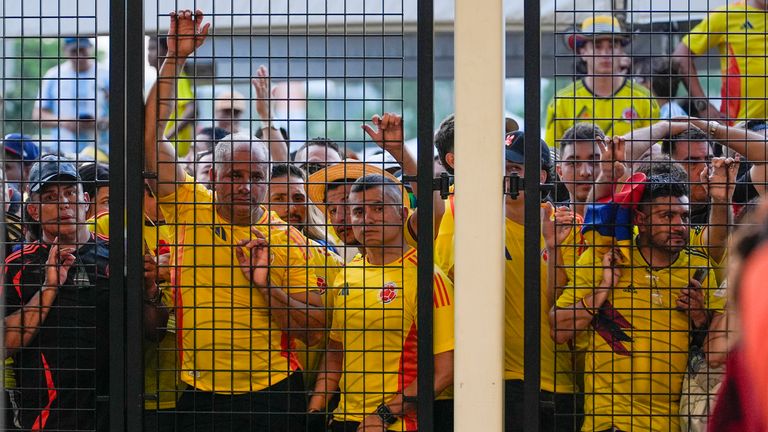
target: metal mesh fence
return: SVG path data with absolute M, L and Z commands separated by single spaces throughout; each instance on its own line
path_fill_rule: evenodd
M 257 430 L 261 431 L 454 430 L 453 382 L 455 232 L 471 223 L 454 217 L 454 124 L 452 100 L 452 72 L 431 67 L 451 59 L 450 47 L 435 42 L 451 37 L 446 3 L 392 1 L 264 2 L 113 2 L 58 2 L 56 14 L 38 6 L 3 5 L 2 82 L 3 187 L 5 247 L 2 430 Z M 710 417 L 740 337 L 735 331 L 736 291 L 765 224 L 758 204 L 766 183 L 766 5 L 763 1 L 607 2 L 598 0 L 527 2 L 524 16 L 518 2 L 507 2 L 508 29 L 505 131 L 497 137 L 505 158 L 504 197 L 505 217 L 504 419 L 506 431 L 701 431 L 718 426 L 724 415 Z M 515 44 L 533 24 L 542 24 L 542 44 Z M 456 289 L 484 296 L 482 286 Z

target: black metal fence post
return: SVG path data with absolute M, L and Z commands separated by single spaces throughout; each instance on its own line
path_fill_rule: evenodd
M 418 4 L 417 25 L 417 100 L 418 122 L 417 140 L 418 144 L 417 160 L 418 164 L 417 182 L 420 193 L 417 198 L 418 217 L 418 242 L 419 248 L 418 271 L 418 384 L 418 420 L 419 430 L 423 432 L 432 432 L 434 428 L 433 408 L 434 392 L 433 316 L 434 239 L 433 230 L 433 183 L 434 171 L 433 160 L 434 82 L 433 78 L 434 6 L 433 0 L 420 0 Z
M 125 328 L 125 243 L 124 222 L 123 218 L 125 205 L 125 131 L 126 37 L 126 2 L 122 0 L 110 0 L 110 47 L 109 58 L 111 91 L 109 101 L 110 123 L 110 196 L 109 203 L 114 217 L 110 218 L 109 226 L 110 238 L 110 263 L 111 273 L 110 282 L 109 333 L 110 337 L 109 346 L 110 369 L 109 374 L 109 391 L 108 402 L 110 431 L 125 431 L 125 398 L 126 372 L 125 355 L 126 351 Z M 96 408 L 104 406 L 101 402 Z
M 144 391 L 143 320 L 143 270 L 143 260 L 144 240 L 143 231 L 144 221 L 143 198 L 144 194 L 143 165 L 144 100 L 143 95 L 144 73 L 144 2 L 139 0 L 128 0 L 126 8 L 126 45 L 132 49 L 126 49 L 126 75 L 132 79 L 126 80 L 125 119 L 130 119 L 131 126 L 126 129 L 126 145 L 124 153 L 125 163 L 125 195 L 126 203 L 133 203 L 125 210 L 126 254 L 127 268 L 133 269 L 126 274 L 125 300 L 126 310 L 126 431 L 141 432 L 143 428 Z
M 525 271 L 524 284 L 525 288 L 524 301 L 525 320 L 524 327 L 524 406 L 526 414 L 524 421 L 524 430 L 534 432 L 539 430 L 540 346 L 541 320 L 540 257 L 540 207 L 538 197 L 540 193 L 539 175 L 541 167 L 540 154 L 540 118 L 541 102 L 540 87 L 541 83 L 540 50 L 540 0 L 525 0 L 524 19 L 524 75 L 525 117 L 524 122 L 526 134 L 525 145 L 525 194 L 527 198 L 525 204 L 525 254 L 524 265 Z

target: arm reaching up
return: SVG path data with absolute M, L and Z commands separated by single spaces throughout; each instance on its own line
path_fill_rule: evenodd
M 264 141 L 268 143 L 271 161 L 276 162 L 288 162 L 289 158 L 289 152 L 285 139 L 280 131 L 273 126 L 271 114 L 271 93 L 268 69 L 263 64 L 257 69 L 256 78 L 251 79 L 254 87 L 256 99 L 256 109 L 261 119 L 263 136 Z
M 386 113 L 382 116 L 374 115 L 371 120 L 375 128 L 365 124 L 361 126 L 368 136 L 383 150 L 392 155 L 402 168 L 403 176 L 417 176 L 417 159 L 412 155 L 404 145 L 403 120 L 400 115 L 393 113 Z M 445 208 L 444 202 L 440 197 L 439 193 L 435 191 L 433 197 L 434 232 L 436 236 Z M 415 210 L 409 221 L 409 228 L 415 238 L 418 231 L 418 210 Z M 411 182 L 411 187 L 414 195 L 418 195 L 418 189 L 417 182 Z
M 173 99 L 175 95 L 175 78 L 180 72 L 188 56 L 203 44 L 210 28 L 210 24 L 200 27 L 204 16 L 198 9 L 194 14 L 188 10 L 170 13 L 170 27 L 168 35 L 168 55 L 158 73 L 158 78 L 149 93 L 145 111 L 145 130 L 144 139 L 146 171 L 157 173 L 157 179 L 149 183 L 159 197 L 174 193 L 176 182 L 184 181 L 185 175 L 182 164 L 177 163 L 175 149 L 161 134 L 174 107 Z

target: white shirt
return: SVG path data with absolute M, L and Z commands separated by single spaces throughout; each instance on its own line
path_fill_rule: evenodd
M 74 70 L 72 62 L 68 61 L 47 71 L 42 80 L 39 99 L 41 108 L 49 111 L 56 115 L 62 120 L 72 120 L 87 116 L 98 119 L 108 119 L 109 73 L 108 68 L 95 64 L 88 70 L 81 72 Z M 93 143 L 97 137 L 93 131 L 82 131 L 78 135 L 63 128 L 52 128 L 53 138 L 58 141 L 43 146 L 49 149 L 70 153 L 76 152 Z M 108 141 L 107 131 L 99 131 L 99 142 L 105 145 Z

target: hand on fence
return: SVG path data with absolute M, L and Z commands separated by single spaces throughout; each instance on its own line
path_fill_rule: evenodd
M 691 278 L 689 284 L 689 288 L 683 288 L 676 300 L 676 304 L 677 308 L 686 312 L 695 328 L 699 328 L 705 325 L 708 319 L 708 316 L 701 288 L 701 283 L 695 279 Z
M 734 158 L 716 157 L 711 160 L 711 170 L 703 170 L 700 174 L 700 178 L 712 201 L 721 203 L 730 201 L 734 191 L 740 163 L 739 158 Z
M 58 244 L 59 238 L 57 237 L 53 242 L 49 252 L 46 264 L 46 276 L 44 284 L 44 288 L 58 288 L 66 282 L 68 273 L 75 260 L 75 256 L 73 254 L 75 251 L 74 247 L 60 248 Z
M 204 43 L 210 27 L 210 22 L 201 27 L 204 16 L 203 12 L 198 9 L 193 13 L 189 10 L 175 11 L 170 13 L 170 27 L 167 40 L 168 48 L 168 58 L 174 57 L 186 58 Z
M 620 136 L 606 137 L 602 140 L 596 140 L 600 150 L 600 177 L 605 180 L 616 181 L 620 179 L 625 175 L 626 167 L 624 163 L 626 143 L 625 138 Z
M 404 145 L 403 122 L 402 117 L 395 113 L 386 113 L 382 116 L 374 115 L 371 120 L 376 129 L 365 123 L 361 126 L 370 138 L 380 147 L 391 154 L 397 161 L 403 161 Z
M 269 263 L 270 255 L 268 242 L 262 233 L 253 227 L 251 230 L 253 238 L 249 240 L 243 240 L 239 242 L 236 248 L 236 255 L 241 270 L 249 281 L 258 288 L 265 288 L 268 286 L 269 270 Z
M 560 206 L 556 210 L 552 204 L 548 202 L 541 205 L 541 217 L 542 233 L 545 240 L 545 245 L 548 250 L 553 251 L 557 245 L 563 244 L 570 234 L 573 229 L 575 222 L 575 213 L 569 208 L 565 206 Z

